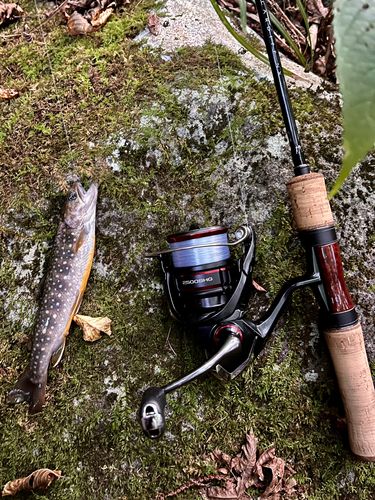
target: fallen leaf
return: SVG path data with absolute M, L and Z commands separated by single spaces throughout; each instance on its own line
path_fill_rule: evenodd
M 242 452 L 232 459 L 231 463 L 231 467 L 238 473 L 242 473 L 248 469 L 252 470 L 256 462 L 257 440 L 254 434 L 251 432 L 246 435 L 246 443 L 242 447 Z
M 286 494 L 286 495 L 291 496 L 294 492 L 295 494 L 295 487 L 297 486 L 297 482 L 294 478 L 290 478 L 286 480 L 284 486 L 284 490 Z
M 258 291 L 262 292 L 266 292 L 267 290 L 260 285 L 254 280 L 252 280 L 252 284 L 254 288 Z
M 232 458 L 227 454 L 221 451 L 221 450 L 215 449 L 211 454 L 212 459 L 216 462 L 226 464 L 224 465 L 230 466 Z
M 83 331 L 83 337 L 85 341 L 92 342 L 97 340 L 102 337 L 101 332 L 106 334 L 110 336 L 112 334 L 111 329 L 111 320 L 107 317 L 100 317 L 94 318 L 89 316 L 81 315 L 75 315 L 74 320 Z
M 252 486 L 264 492 L 259 496 L 257 491 L 257 498 L 264 500 L 278 500 L 282 497 L 288 498 L 296 494 L 297 482 L 290 476 L 296 472 L 281 458 L 275 456 L 275 448 L 271 447 L 264 452 L 256 460 L 257 452 L 257 437 L 250 431 L 246 436 L 246 441 L 237 455 L 232 458 L 227 454 L 217 449 L 210 454 L 211 459 L 215 461 L 219 475 L 214 475 L 192 480 L 174 491 L 159 497 L 163 499 L 176 496 L 180 493 L 193 487 L 199 488 L 202 498 L 209 500 L 247 500 L 254 498 L 246 490 Z M 263 469 L 269 469 L 271 473 L 271 481 L 266 474 L 266 480 Z M 212 485 L 218 480 L 222 481 L 221 485 Z
M 113 12 L 113 8 L 109 8 L 103 11 L 100 11 L 100 8 L 97 8 L 95 12 L 92 15 L 91 21 L 91 25 L 96 28 L 99 28 L 105 24 Z
M 13 89 L 0 88 L 0 99 L 3 100 L 10 100 L 19 96 L 19 92 Z
M 17 4 L 15 3 L 4 3 L 0 1 L 0 26 L 4 24 L 4 25 L 16 20 L 20 18 L 24 13 L 23 9 Z
M 10 481 L 5 485 L 2 492 L 2 496 L 13 496 L 23 490 L 46 489 L 50 486 L 52 482 L 61 477 L 61 471 L 57 470 L 45 469 L 38 469 L 26 477 L 21 478 Z
M 67 26 L 68 33 L 73 36 L 84 35 L 94 31 L 94 28 L 82 15 L 75 11 L 68 19 Z
M 155 12 L 151 12 L 148 18 L 148 20 L 147 25 L 150 32 L 152 34 L 156 36 L 157 35 L 160 33 L 160 19 Z
M 307 7 L 309 15 L 309 21 L 314 23 L 318 21 L 322 18 L 327 17 L 330 11 L 330 8 L 325 7 L 322 1 L 323 0 L 308 0 L 307 5 Z
M 274 459 L 275 457 L 275 449 L 276 448 L 272 447 L 262 453 L 259 457 L 255 464 L 254 469 L 260 480 L 263 481 L 264 479 L 264 475 L 262 470 L 262 466 L 263 466 L 268 462 Z
M 285 464 L 284 460 L 276 456 L 271 462 L 267 463 L 264 467 L 270 469 L 272 473 L 272 478 L 270 483 L 262 494 L 260 498 L 262 499 L 267 499 L 271 496 L 280 493 L 283 487 L 283 481 L 285 469 Z
M 225 499 L 228 500 L 238 500 L 243 497 L 238 496 L 235 485 L 234 480 L 227 480 L 223 487 L 214 486 L 214 487 L 207 488 L 206 495 L 208 499 L 213 500 Z M 251 498 L 246 495 L 244 498 Z

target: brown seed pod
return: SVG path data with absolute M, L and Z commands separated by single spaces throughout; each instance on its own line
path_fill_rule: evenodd
M 13 496 L 21 491 L 28 490 L 28 491 L 36 489 L 46 489 L 50 486 L 52 482 L 61 477 L 61 471 L 57 470 L 45 469 L 38 469 L 26 477 L 21 478 L 10 481 L 5 485 L 2 492 L 2 496 Z

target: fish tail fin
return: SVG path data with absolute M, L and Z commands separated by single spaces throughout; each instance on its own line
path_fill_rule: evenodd
M 47 375 L 41 379 L 36 383 L 32 382 L 30 368 L 27 368 L 20 377 L 13 390 L 11 390 L 7 397 L 7 402 L 13 404 L 24 402 L 29 402 L 29 412 L 32 414 L 37 413 L 41 411 L 45 402 L 45 398 Z

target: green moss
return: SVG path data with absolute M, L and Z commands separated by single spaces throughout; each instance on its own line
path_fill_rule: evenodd
M 1 383 L 0 428 L 2 437 L 0 483 L 44 466 L 63 470 L 64 477 L 45 495 L 52 499 L 113 498 L 146 499 L 176 488 L 190 477 L 213 472 L 213 466 L 205 456 L 216 447 L 236 454 L 247 430 L 253 428 L 262 450 L 275 441 L 278 453 L 292 463 L 307 498 L 339 498 L 338 475 L 354 472 L 355 479 L 345 491 L 364 498 L 374 489 L 374 476 L 369 466 L 352 461 L 342 436 L 334 426 L 339 402 L 330 373 L 326 381 L 312 385 L 303 378 L 309 352 L 305 318 L 313 318 L 310 295 L 301 293 L 294 299 L 289 313 L 262 355 L 239 377 L 227 386 L 212 378 L 188 387 L 168 399 L 168 433 L 158 444 L 142 437 L 136 414 L 143 389 L 150 384 L 162 384 L 194 368 L 203 356 L 183 330 L 170 319 L 160 286 L 159 264 L 143 258 L 145 251 L 163 244 L 164 235 L 188 224 L 190 217 L 211 225 L 217 192 L 211 173 L 234 152 L 231 148 L 217 155 L 215 144 L 231 139 L 226 120 L 221 119 L 215 128 L 207 128 L 206 143 L 200 144 L 177 134 L 178 128 L 188 126 L 188 111 L 178 102 L 179 91 L 218 89 L 233 103 L 232 133 L 237 137 L 237 153 L 255 147 L 283 128 L 273 87 L 268 82 L 259 82 L 245 71 L 238 58 L 222 47 L 185 48 L 165 62 L 158 52 L 137 46 L 130 38 L 144 27 L 152 1 L 135 2 L 90 38 L 70 38 L 54 19 L 45 24 L 47 49 L 37 32 L 31 45 L 19 38 L 0 49 L 0 57 L 7 60 L 7 68 L 0 67 L 0 75 L 4 86 L 20 88 L 22 97 L 0 105 L 4 111 L 0 118 L 1 157 L 8 168 L 1 171 L 0 196 L 1 223 L 0 258 L 0 301 L 5 311 L 0 330 Z M 50 373 L 46 408 L 39 416 L 29 417 L 25 406 L 8 407 L 4 399 L 28 360 L 27 340 L 31 335 L 41 284 L 37 277 L 45 273 L 48 250 L 57 228 L 69 174 L 79 175 L 84 182 L 94 179 L 100 182 L 98 213 L 97 266 L 92 273 L 81 310 L 82 314 L 107 315 L 113 319 L 113 335 L 90 345 L 81 341 L 79 329 L 73 326 L 62 365 Z M 256 279 L 274 295 L 286 278 L 303 273 L 304 254 L 292 233 L 288 211 L 281 199 L 269 220 L 259 230 Z M 304 122 L 316 107 L 312 97 L 295 91 L 297 119 Z M 251 138 L 243 136 L 247 118 L 260 125 Z M 26 265 L 23 258 L 36 243 L 36 260 Z M 118 160 L 118 173 L 108 168 L 108 157 Z M 265 306 L 265 297 L 254 301 Z M 49 54 L 54 81 L 45 51 Z

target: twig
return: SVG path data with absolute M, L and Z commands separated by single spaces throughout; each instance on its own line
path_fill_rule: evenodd
M 69 0 L 64 0 L 61 4 L 56 7 L 51 13 L 49 13 L 47 17 L 30 31 L 30 33 L 34 32 L 37 28 L 39 28 L 49 21 L 52 17 L 53 17 L 67 4 Z
M 173 491 L 166 494 L 162 494 L 157 497 L 157 500 L 163 500 L 166 498 L 174 497 L 187 490 L 193 488 L 201 488 L 207 486 L 207 482 L 215 480 L 224 480 L 228 479 L 227 476 L 220 474 L 212 474 L 198 479 L 193 479 L 181 486 L 177 489 Z
M 277 3 L 273 0 L 269 0 L 269 4 L 274 10 L 279 17 L 280 18 L 284 21 L 285 25 L 290 27 L 289 28 L 292 36 L 293 33 L 294 34 L 298 43 L 306 44 L 306 38 L 298 29 L 294 24 L 286 15 Z
M 170 335 L 172 326 L 169 329 L 167 337 L 165 344 L 166 345 L 168 344 L 169 347 L 175 356 L 177 356 L 177 355 L 171 344 L 169 340 Z

